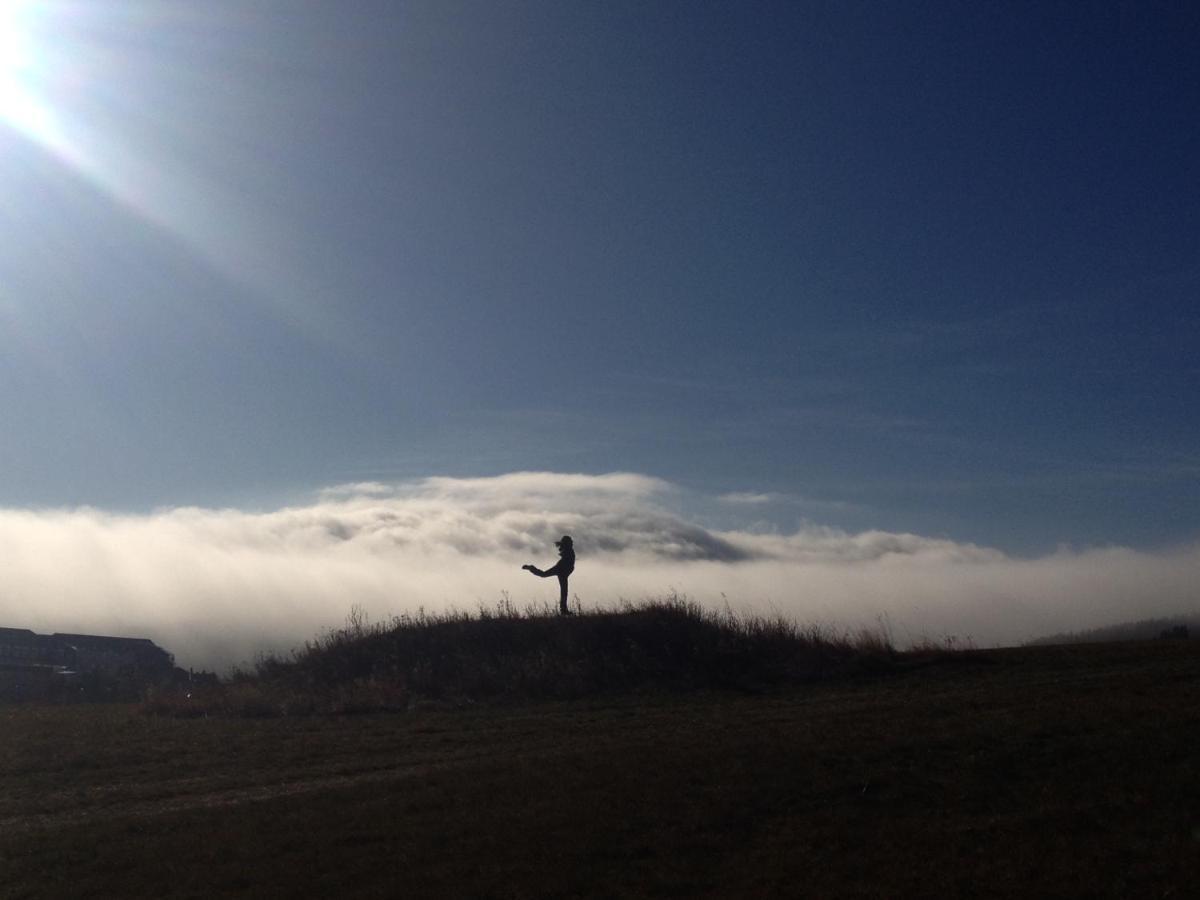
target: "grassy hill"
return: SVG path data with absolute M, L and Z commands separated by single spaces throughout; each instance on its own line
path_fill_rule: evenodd
M 1175 616 L 1170 618 L 1153 618 L 1130 621 L 1074 632 L 1063 632 L 1043 637 L 1030 642 L 1034 646 L 1081 643 L 1106 643 L 1118 641 L 1145 640 L 1164 638 L 1177 639 L 1183 637 L 1200 635 L 1200 614 Z
M 854 641 L 818 646 L 820 663 L 794 668 L 806 634 L 763 668 L 742 660 L 716 679 L 689 681 L 698 670 L 686 659 L 738 658 L 738 628 L 714 634 L 692 619 L 698 650 L 663 652 L 626 669 L 609 690 L 561 699 L 507 693 L 492 702 L 421 702 L 401 713 L 178 717 L 151 715 L 138 706 L 0 708 L 0 897 L 176 896 L 649 897 L 1029 896 L 1184 897 L 1200 882 L 1200 641 L 1155 641 L 909 655 L 866 649 L 886 666 L 860 667 Z M 332 633 L 289 660 L 266 660 L 254 677 L 285 684 L 351 684 L 364 677 L 359 638 L 394 649 L 413 635 L 358 624 L 362 635 Z M 537 642 L 506 629 L 517 626 L 584 632 L 613 625 L 584 619 L 559 623 L 504 622 L 501 658 L 525 659 Z M 614 659 L 641 660 L 643 647 L 612 650 Z M 653 636 L 661 609 L 637 626 Z M 629 672 L 673 673 L 651 683 Z
M 893 668 L 898 658 L 885 635 L 870 631 L 851 633 L 798 625 L 781 617 L 765 618 L 707 610 L 685 598 L 671 597 L 627 606 L 623 610 L 562 617 L 547 611 L 518 611 L 508 604 L 473 615 L 462 613 L 404 616 L 373 626 L 359 613 L 352 613 L 346 627 L 332 631 L 286 657 L 271 656 L 260 660 L 252 670 L 237 673 L 231 683 L 204 690 L 157 691 L 146 708 L 167 715 L 299 715 L 323 712 L 366 712 L 409 709 L 419 706 L 576 699 L 661 690 L 677 692 L 709 688 L 754 691 Z

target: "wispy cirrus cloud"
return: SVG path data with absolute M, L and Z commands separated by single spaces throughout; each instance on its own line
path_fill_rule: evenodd
M 1117 547 L 1018 560 L 994 549 L 943 538 L 871 530 L 855 533 L 812 525 L 784 535 L 704 528 L 674 510 L 685 491 L 665 481 L 633 473 L 599 475 L 523 472 L 491 478 L 432 478 L 390 484 L 371 482 L 337 486 L 318 492 L 311 503 L 264 512 L 182 507 L 136 516 L 85 508 L 66 510 L 0 510 L 0 538 L 7 552 L 0 576 L 0 624 L 46 631 L 87 631 L 151 636 L 178 655 L 181 664 L 221 668 L 267 649 L 285 650 L 342 621 L 353 604 L 377 618 L 414 609 L 471 608 L 510 595 L 517 603 L 549 601 L 553 588 L 519 570 L 522 563 L 552 561 L 554 538 L 572 534 L 580 557 L 571 590 L 589 607 L 678 590 L 707 603 L 853 626 L 886 616 L 900 637 L 951 633 L 971 636 L 981 644 L 1010 643 L 1047 633 L 1196 609 L 1200 546 L 1192 545 L 1152 554 Z
M 764 492 L 744 491 L 736 491 L 721 494 L 716 497 L 717 502 L 728 506 L 750 508 L 772 506 L 787 506 L 813 513 L 843 512 L 852 510 L 863 511 L 864 507 L 860 504 L 839 500 L 822 499 L 783 492 L 768 491 Z
M 769 492 L 730 492 L 718 496 L 719 502 L 735 505 L 755 506 L 768 504 L 782 499 L 781 495 Z

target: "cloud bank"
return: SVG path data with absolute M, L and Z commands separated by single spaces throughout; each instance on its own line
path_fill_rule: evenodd
M 180 507 L 144 515 L 116 515 L 97 510 L 1 510 L 0 625 L 50 631 L 91 632 L 151 637 L 176 654 L 180 665 L 222 669 L 268 650 L 285 651 L 341 622 L 354 604 L 376 619 L 408 611 L 491 606 L 506 593 L 519 605 L 553 601 L 557 587 L 519 570 L 526 561 L 544 565 L 554 561 L 553 539 L 572 534 L 580 560 L 571 588 L 587 608 L 678 591 L 704 603 L 853 627 L 887 617 L 898 641 L 952 634 L 986 645 L 1015 643 L 1049 633 L 1200 610 L 1200 543 L 1153 554 L 1117 547 L 1023 559 L 967 543 L 878 530 L 856 534 L 812 525 L 787 535 L 708 529 L 672 511 L 683 492 L 669 483 L 638 474 L 516 473 L 490 479 L 433 478 L 397 484 L 363 483 L 323 489 L 310 504 L 265 512 Z

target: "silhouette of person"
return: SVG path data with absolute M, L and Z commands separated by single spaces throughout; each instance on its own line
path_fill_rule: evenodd
M 560 587 L 560 615 L 571 615 L 568 606 L 568 578 L 575 568 L 575 552 L 573 548 L 573 539 L 565 534 L 560 540 L 555 542 L 561 559 L 549 570 L 542 570 L 531 564 L 526 564 L 522 568 L 540 577 L 557 576 Z

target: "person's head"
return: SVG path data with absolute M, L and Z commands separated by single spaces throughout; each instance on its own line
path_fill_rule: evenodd
M 559 551 L 560 555 L 562 555 L 569 551 L 573 552 L 573 542 L 571 537 L 565 534 L 561 539 L 554 542 Z

